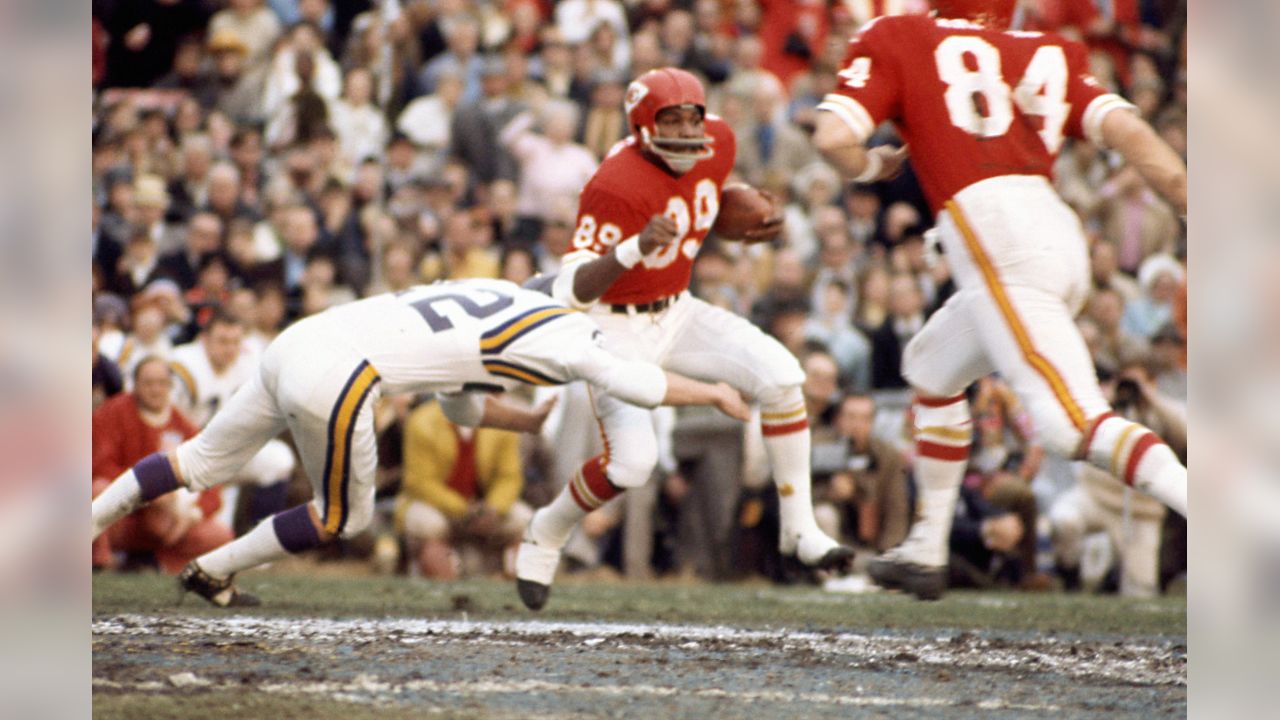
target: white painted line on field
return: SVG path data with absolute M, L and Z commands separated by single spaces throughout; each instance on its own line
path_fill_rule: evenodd
M 482 680 L 446 682 L 422 679 L 396 683 L 383 681 L 372 675 L 361 675 L 349 682 L 262 683 L 257 686 L 258 691 L 290 695 L 318 695 L 362 701 L 372 700 L 371 695 L 399 695 L 405 693 L 430 692 L 467 695 L 497 695 L 538 693 L 582 695 L 623 698 L 650 697 L 692 697 L 735 701 L 741 703 L 765 702 L 784 703 L 803 703 L 852 707 L 877 707 L 942 708 L 962 706 L 973 707 L 974 703 L 962 700 L 931 697 L 893 697 L 866 695 L 855 696 L 783 691 L 731 691 L 715 688 L 681 688 L 651 685 L 582 685 L 533 680 L 507 681 Z M 1000 700 L 986 700 L 976 703 L 976 707 L 985 710 L 1008 710 L 1028 712 L 1054 712 L 1062 710 L 1059 705 L 1011 703 Z M 166 689 L 160 682 L 127 683 L 94 677 L 93 684 L 96 688 L 130 691 L 156 691 Z M 202 690 L 232 690 L 243 692 L 248 688 L 240 682 L 213 683 L 205 680 Z

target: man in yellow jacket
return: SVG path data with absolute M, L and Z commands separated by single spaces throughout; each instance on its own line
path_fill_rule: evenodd
M 405 430 L 403 481 L 396 509 L 397 527 L 404 533 L 412 560 L 427 578 L 449 580 L 457 577 L 459 564 L 453 545 L 463 543 L 475 544 L 487 552 L 501 552 L 504 572 L 508 572 L 523 530 L 533 513 L 519 498 L 524 482 L 517 433 L 484 428 L 474 429 L 451 424 L 437 402 L 431 401 L 415 409 L 407 420 Z

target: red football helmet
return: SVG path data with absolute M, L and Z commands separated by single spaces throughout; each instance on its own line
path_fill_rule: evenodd
M 624 101 L 629 126 L 642 148 L 655 154 L 678 173 L 688 172 L 697 162 L 713 157 L 712 137 L 690 138 L 677 138 L 659 137 L 657 131 L 657 116 L 660 111 L 670 107 L 693 106 L 705 114 L 705 92 L 699 80 L 688 72 L 678 68 L 668 67 L 649 71 L 633 81 L 628 87 Z
M 966 19 L 996 30 L 1006 30 L 1011 25 L 1017 0 L 932 0 L 932 5 L 936 9 L 938 17 L 945 18 Z

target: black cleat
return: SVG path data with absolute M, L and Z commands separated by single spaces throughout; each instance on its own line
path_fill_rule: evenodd
M 838 575 L 849 574 L 852 570 L 855 551 L 847 546 L 839 545 L 829 550 L 815 563 L 809 566 L 813 569 L 830 571 Z
M 193 592 L 217 607 L 250 607 L 262 605 L 260 600 L 254 595 L 238 590 L 233 583 L 234 575 L 222 580 L 211 577 L 198 566 L 195 561 L 190 561 L 177 577 L 181 592 Z
M 530 580 L 517 579 L 517 590 L 520 598 L 526 607 L 536 611 L 545 606 L 550 594 L 550 586 Z
M 869 561 L 868 572 L 873 581 L 884 588 L 901 590 L 911 594 L 921 600 L 937 600 L 942 596 L 947 586 L 946 569 L 928 567 L 915 563 L 883 557 L 879 557 Z

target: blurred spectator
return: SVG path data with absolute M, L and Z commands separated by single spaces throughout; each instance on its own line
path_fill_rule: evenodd
M 498 140 L 500 131 L 525 109 L 523 105 L 507 96 L 508 83 L 501 59 L 491 58 L 484 63 L 481 81 L 483 96 L 472 102 L 463 102 L 454 115 L 452 130 L 452 154 L 474 172 L 476 183 L 487 184 L 498 178 L 514 180 L 518 176 L 514 161 L 501 147 Z
M 1141 294 L 1136 298 L 1129 300 L 1125 306 L 1121 324 L 1125 330 L 1138 337 L 1149 339 L 1162 327 L 1173 320 L 1173 306 L 1176 300 L 1178 291 L 1184 280 L 1184 269 L 1171 255 L 1157 254 L 1145 259 L 1139 269 L 1138 278 Z
M 165 333 L 166 318 L 160 302 L 139 297 L 133 301 L 131 331 L 125 338 L 116 363 L 125 379 L 132 380 L 135 374 L 135 370 L 145 357 L 167 361 L 173 349 L 172 339 Z
M 453 117 L 461 101 L 464 85 L 459 72 L 444 72 L 437 78 L 436 89 L 432 94 L 417 97 L 408 104 L 397 119 L 396 128 L 418 145 L 429 160 L 429 167 L 433 169 L 444 163 L 443 154 L 450 148 Z
M 961 486 L 956 515 L 952 522 L 950 538 L 949 587 L 975 587 L 987 589 L 993 587 L 1011 560 L 1010 553 L 1015 550 L 1028 532 L 1034 530 L 1025 527 L 1018 515 L 1003 510 L 987 502 L 978 491 Z
M 462 83 L 461 103 L 466 104 L 474 103 L 482 97 L 482 74 L 486 61 L 479 53 L 480 28 L 478 22 L 470 15 L 460 15 L 452 19 L 446 38 L 447 51 L 428 60 L 417 77 L 417 95 L 428 95 L 436 92 L 441 78 L 447 75 L 459 78 Z
M 203 211 L 194 215 L 188 223 L 186 237 L 183 246 L 160 257 L 158 264 L 158 274 L 174 281 L 183 291 L 192 289 L 196 284 L 198 270 L 202 265 L 206 257 L 221 250 L 223 225 L 221 219 L 211 212 Z
M 815 159 L 815 153 L 806 135 L 786 120 L 784 91 L 777 84 L 769 82 L 758 82 L 749 96 L 750 107 L 749 118 L 744 125 L 735 128 L 738 139 L 735 169 L 742 174 L 748 183 L 758 186 L 768 184 L 769 178 L 789 178 Z
M 793 193 L 793 201 L 784 206 L 785 234 L 788 246 L 796 250 L 808 261 L 814 258 L 818 253 L 820 237 L 837 233 L 848 240 L 845 212 L 833 205 L 840 191 L 841 183 L 839 177 L 830 166 L 822 162 L 811 162 L 795 174 L 790 183 Z M 845 261 L 837 266 L 834 260 L 823 261 L 826 266 L 837 270 L 841 277 L 852 284 L 855 268 L 847 262 L 850 258 L 846 254 Z M 822 277 L 821 272 L 816 281 L 821 283 Z
M 397 499 L 396 516 L 409 548 L 409 556 L 422 575 L 432 579 L 451 580 L 458 576 L 458 562 L 453 555 L 456 544 L 475 544 L 488 553 L 499 553 L 502 562 L 496 563 L 508 576 L 513 572 L 514 551 L 533 511 L 518 499 L 524 483 L 517 434 L 505 431 L 459 427 L 448 420 L 436 402 L 429 402 L 411 412 L 405 427 L 404 468 L 401 493 Z
M 342 97 L 330 105 L 330 123 L 340 142 L 344 156 L 353 168 L 366 158 L 379 158 L 387 141 L 387 126 L 383 114 L 373 101 L 373 80 L 371 74 L 363 68 L 356 68 L 347 74 L 345 91 Z
M 209 18 L 206 4 L 189 0 L 137 0 L 133 2 L 97 3 L 93 6 L 94 17 L 100 21 L 107 35 L 106 70 L 103 85 L 110 87 L 147 87 L 170 71 L 175 54 L 178 39 L 203 28 Z
M 337 99 L 342 89 L 342 74 L 337 64 L 324 46 L 319 31 L 312 25 L 303 22 L 294 26 L 277 46 L 266 78 L 262 103 L 262 116 L 274 120 L 288 108 L 290 102 L 301 94 L 306 102 L 302 120 L 308 120 L 317 100 L 325 103 Z M 268 142 L 272 145 L 272 133 L 268 130 Z M 303 135 L 296 129 L 291 137 Z M 299 109 L 295 108 L 291 111 L 297 115 Z
M 1036 574 L 1036 529 L 1040 512 L 1030 485 L 1039 472 L 1044 458 L 1044 450 L 1037 438 L 1030 416 L 1008 384 L 996 375 L 987 375 L 971 386 L 970 403 L 974 429 L 969 461 L 964 482 L 996 508 L 1015 514 L 1026 532 L 1014 547 L 1004 549 L 1008 562 L 1004 578 L 1025 587 L 1042 587 L 1043 577 Z
M 213 163 L 213 146 L 207 135 L 192 135 L 183 139 L 181 147 L 181 167 L 179 176 L 168 183 L 170 202 L 166 218 L 170 222 L 184 222 L 189 221 L 193 213 L 205 204 L 207 199 L 209 173 Z
M 883 265 L 873 264 L 867 267 L 857 283 L 859 293 L 855 307 L 854 324 L 865 333 L 869 334 L 880 328 L 888 317 L 889 311 L 890 284 L 891 274 Z
M 1088 316 L 1096 326 L 1096 338 L 1095 345 L 1091 346 L 1095 363 L 1114 369 L 1144 357 L 1148 350 L 1146 341 L 1126 330 L 1122 324 L 1124 301 L 1119 292 L 1113 289 L 1099 289 L 1094 292 L 1088 307 Z
M 483 224 L 471 212 L 457 212 L 446 221 L 440 251 L 428 253 L 422 260 L 420 274 L 429 282 L 441 279 L 486 278 L 495 278 L 499 276 L 499 259 L 490 248 L 480 246 L 478 236 Z
M 863 392 L 870 387 L 872 347 L 870 341 L 852 324 L 851 289 L 841 280 L 832 280 L 821 286 L 823 295 L 815 306 L 805 327 L 805 338 L 820 342 L 830 349 L 832 355 L 839 364 L 845 387 Z
M 835 424 L 838 408 L 837 401 L 840 396 L 839 369 L 833 357 L 823 350 L 814 349 L 806 353 L 802 361 L 802 366 L 805 372 L 805 379 L 802 388 L 814 446 L 826 442 L 836 442 L 838 437 Z
M 93 417 L 93 495 L 100 493 L 121 473 L 154 451 L 173 451 L 182 441 L 194 436 L 198 429 L 170 403 L 173 375 L 163 359 L 146 358 L 138 363 L 134 373 L 134 392 L 115 396 L 95 410 Z M 117 568 L 116 552 L 149 553 L 163 573 L 176 574 L 192 559 L 233 539 L 232 531 L 213 517 L 221 506 L 220 490 L 216 488 L 197 493 L 181 488 L 160 498 L 108 528 L 93 544 L 93 564 L 95 568 Z
M 1112 289 L 1119 293 L 1126 304 L 1130 303 L 1137 299 L 1141 293 L 1138 284 L 1130 277 L 1119 271 L 1118 260 L 1118 252 L 1114 243 L 1100 239 L 1095 239 L 1091 247 L 1091 276 L 1093 289 Z
M 839 434 L 835 442 L 822 446 L 814 445 L 814 475 L 827 474 L 829 478 L 825 486 L 816 489 L 815 515 L 820 526 L 831 537 L 844 539 L 878 553 L 895 546 L 906 537 L 911 521 L 912 512 L 905 463 L 897 449 L 872 434 L 876 412 L 876 402 L 868 395 L 848 395 L 840 401 L 836 425 Z
M 924 299 L 918 284 L 912 275 L 900 273 L 893 276 L 889 283 L 888 314 L 880 326 L 869 335 L 872 347 L 871 368 L 871 387 L 875 390 L 907 388 L 907 384 L 900 372 L 902 353 L 910 339 L 922 328 L 924 321 Z
M 1187 399 L 1188 376 L 1186 366 L 1186 340 L 1171 321 L 1160 328 L 1151 340 L 1151 351 L 1149 357 L 1149 362 L 1156 388 L 1163 395 L 1185 403 Z
M 1106 531 L 1120 565 L 1120 594 L 1133 597 L 1153 597 L 1159 593 L 1159 560 L 1162 525 L 1166 511 L 1164 505 L 1141 493 L 1134 492 L 1113 476 L 1084 463 L 1076 463 L 1078 484 L 1055 501 L 1050 511 L 1055 561 L 1068 589 L 1079 589 L 1084 537 L 1089 533 Z M 1106 377 L 1102 387 L 1117 414 L 1143 424 L 1163 439 L 1183 458 L 1186 451 L 1186 421 L 1176 405 L 1158 391 L 1147 374 L 1138 366 L 1130 366 L 1118 377 Z
M 629 130 L 623 104 L 625 85 L 624 75 L 617 73 L 597 73 L 591 90 L 590 101 L 577 136 L 581 142 L 593 155 L 597 161 L 602 160 L 615 143 L 629 135 Z
M 614 0 L 563 0 L 555 5 L 554 17 L 556 26 L 567 44 L 577 45 L 588 41 L 597 26 L 602 22 L 609 24 L 618 37 L 617 46 L 613 60 L 616 67 L 625 67 L 629 53 L 629 31 L 625 12 L 622 5 Z
M 571 142 L 578 119 L 578 107 L 567 101 L 548 101 L 541 113 L 542 133 L 533 132 L 535 118 L 530 112 L 518 116 L 500 133 L 499 138 L 519 164 L 518 223 L 512 240 L 530 246 L 537 241 L 547 214 L 561 198 L 574 200 L 595 171 L 598 164 L 594 156 L 584 146 Z
M 770 328 L 778 314 L 785 310 L 791 311 L 798 306 L 808 311 L 808 294 L 805 268 L 799 255 L 795 251 L 783 248 L 774 253 L 772 278 L 769 288 L 753 305 L 751 311 L 751 321 L 761 328 Z
M 250 67 L 248 60 L 249 47 L 234 30 L 227 29 L 210 34 L 207 49 L 213 61 L 213 75 L 211 79 L 216 90 L 216 107 L 236 121 L 256 121 L 264 117 L 262 102 L 266 77 L 265 68 Z
M 208 33 L 212 36 L 222 33 L 232 32 L 246 47 L 246 62 L 252 67 L 267 63 L 272 47 L 282 32 L 281 24 L 275 13 L 268 9 L 261 0 L 227 0 L 227 6 L 213 15 L 208 26 Z
M 123 391 L 123 380 L 118 366 L 108 357 L 101 352 L 100 344 L 103 333 L 109 322 L 106 308 L 100 307 L 103 296 L 99 296 L 95 301 L 92 330 L 92 362 L 91 366 L 92 374 L 91 386 L 92 390 L 92 406 L 95 411 L 103 402 Z
M 1172 253 L 1178 234 L 1178 222 L 1174 213 L 1146 184 L 1132 167 L 1126 166 L 1104 183 L 1099 191 L 1101 200 L 1095 212 L 1103 236 L 1117 243 L 1119 268 L 1134 275 L 1144 259 L 1155 253 Z

